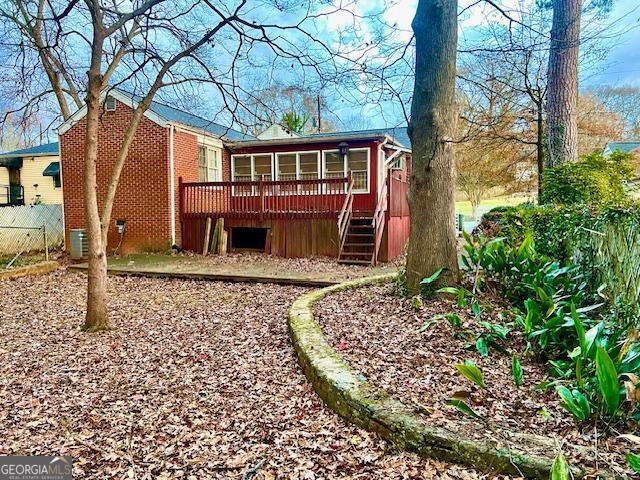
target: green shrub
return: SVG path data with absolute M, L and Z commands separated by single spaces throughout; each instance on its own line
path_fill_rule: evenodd
M 597 209 L 582 205 L 544 205 L 536 208 L 529 205 L 505 208 L 487 213 L 483 219 L 483 231 L 493 236 L 505 238 L 507 243 L 514 245 L 523 242 L 527 236 L 531 236 L 535 243 L 537 252 L 564 265 L 575 265 L 588 285 L 588 290 L 595 292 L 616 310 L 611 313 L 622 323 L 634 323 L 640 327 L 640 204 L 630 203 L 625 206 L 610 206 Z
M 632 169 L 630 165 L 632 155 L 617 151 L 605 158 L 601 152 L 595 152 L 574 163 L 568 163 L 551 169 L 547 169 L 543 178 L 541 204 L 547 204 L 551 203 L 569 205 L 582 204 L 603 206 L 607 205 L 622 204 L 628 201 L 627 185 L 632 175 Z
M 624 420 L 638 411 L 638 403 L 632 402 L 640 388 L 640 336 L 630 323 L 620 324 L 602 303 L 596 303 L 600 289 L 593 290 L 582 274 L 579 265 L 564 265 L 538 252 L 533 238 L 529 234 L 521 244 L 510 244 L 504 237 L 490 240 L 468 238 L 463 263 L 466 269 L 477 281 L 479 287 L 497 286 L 520 313 L 516 319 L 515 325 L 520 328 L 531 346 L 550 362 L 552 376 L 557 377 L 556 390 L 562 400 L 562 404 L 579 422 L 587 422 L 596 412 L 599 419 L 604 419 L 603 426 L 612 427 L 618 419 Z
M 552 205 L 535 206 L 531 204 L 524 204 L 516 206 L 504 208 L 498 211 L 492 210 L 483 217 L 483 231 L 487 231 L 492 236 L 505 237 L 510 244 L 521 243 L 528 234 L 533 238 L 540 253 L 561 261 L 566 261 L 570 259 L 573 247 L 573 241 L 577 232 L 591 225 L 598 211 L 585 205 L 572 205 L 568 206 Z

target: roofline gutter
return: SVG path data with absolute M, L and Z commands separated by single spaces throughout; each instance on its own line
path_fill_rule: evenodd
M 0 159 L 3 158 L 22 158 L 33 157 L 56 156 L 60 157 L 60 152 L 59 151 L 55 153 L 50 152 L 48 153 L 41 153 L 19 154 L 12 154 L 10 153 L 0 154 Z
M 333 142 L 338 142 L 348 140 L 380 140 L 386 143 L 388 142 L 397 143 L 397 140 L 387 134 L 381 134 L 365 135 L 354 133 L 355 134 L 337 135 L 317 135 L 311 136 L 262 140 L 237 141 L 233 142 L 228 141 L 224 143 L 230 150 L 254 147 L 286 145 L 295 144 L 311 144 Z M 405 148 L 403 147 L 398 147 L 394 145 L 393 148 Z

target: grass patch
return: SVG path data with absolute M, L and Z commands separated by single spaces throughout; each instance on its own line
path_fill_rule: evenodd
M 496 207 L 501 206 L 517 205 L 525 202 L 529 199 L 525 197 L 500 196 L 487 199 L 482 201 L 479 207 L 480 215 Z M 466 221 L 472 220 L 472 209 L 470 201 L 458 201 L 456 204 L 456 213 L 460 213 L 464 215 Z
M 26 266 L 34 264 L 45 261 L 45 254 L 40 252 L 32 253 L 20 255 L 13 263 L 10 268 L 17 268 Z M 8 265 L 13 259 L 15 256 L 15 254 L 7 255 L 3 253 L 0 257 L 0 270 L 6 269 Z

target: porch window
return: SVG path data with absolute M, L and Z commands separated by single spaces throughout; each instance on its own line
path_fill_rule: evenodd
M 277 179 L 282 181 L 297 180 L 297 154 L 277 154 Z
M 299 168 L 300 173 L 298 177 L 302 180 L 311 180 L 318 179 L 319 176 L 318 167 L 319 152 L 311 152 L 307 153 L 302 153 L 298 154 Z
M 354 191 L 365 192 L 369 191 L 368 185 L 369 167 L 369 149 L 362 150 L 350 150 L 347 156 L 347 170 L 352 172 L 354 183 Z
M 354 192 L 359 193 L 369 193 L 369 182 L 370 148 L 360 148 L 358 149 L 350 149 L 348 154 L 342 159 L 337 151 L 324 151 L 324 178 L 335 178 L 346 177 L 348 172 L 351 171 L 354 182 Z
M 272 154 L 254 154 L 252 155 L 232 155 L 232 181 L 238 182 L 255 181 L 269 181 L 273 179 L 272 166 Z M 256 188 L 249 186 L 244 187 L 236 186 L 233 192 L 240 193 L 246 193 L 255 194 Z
M 277 175 L 277 179 L 282 181 L 297 180 L 313 180 L 319 178 L 319 151 L 312 151 L 308 152 L 280 153 L 276 154 Z M 316 192 L 318 186 L 314 185 L 302 185 L 299 190 L 306 193 Z M 281 191 L 294 191 L 296 187 L 285 185 L 281 187 Z
M 222 181 L 222 176 L 221 153 L 220 149 L 210 147 L 201 145 L 198 152 L 199 176 L 199 180 L 203 182 L 213 182 Z
M 319 152 L 298 153 L 299 173 L 299 178 L 302 180 L 314 180 L 319 178 L 318 166 Z M 306 185 L 302 185 L 301 188 L 304 193 L 313 194 L 321 193 L 318 190 L 318 185 L 310 184 Z
M 272 180 L 272 168 L 271 155 L 270 154 L 266 155 L 253 155 L 253 179 L 256 181 L 262 180 L 264 181 L 268 181 Z
M 324 178 L 338 178 L 346 176 L 345 163 L 337 151 L 325 151 L 324 154 Z
M 251 181 L 252 177 L 252 167 L 251 156 L 233 156 L 233 181 Z
M 295 181 L 298 177 L 298 170 L 297 153 L 291 154 L 277 154 L 276 156 L 277 172 L 276 170 L 277 180 L 284 181 Z M 280 192 L 285 193 L 293 193 L 297 191 L 297 187 L 294 185 L 285 184 L 287 185 L 280 185 L 279 188 Z

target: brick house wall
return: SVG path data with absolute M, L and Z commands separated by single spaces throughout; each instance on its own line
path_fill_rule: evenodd
M 199 178 L 198 153 L 198 147 L 197 138 L 192 134 L 175 129 L 173 142 L 174 154 L 174 182 L 175 208 L 176 244 L 182 245 L 181 236 L 180 211 L 180 203 L 179 180 L 181 177 L 184 182 L 197 182 Z
M 182 245 L 182 230 L 180 220 L 180 200 L 179 181 L 181 177 L 183 182 L 200 182 L 198 156 L 199 146 L 198 137 L 191 133 L 176 129 L 174 132 L 174 184 L 175 206 L 176 245 Z M 224 147 L 222 149 L 222 181 L 230 181 L 230 153 L 228 149 Z
M 125 254 L 142 251 L 164 250 L 170 247 L 171 235 L 169 185 L 168 142 L 168 130 L 144 117 L 137 130 L 122 172 L 116 195 L 108 237 L 108 253 L 112 254 L 120 239 L 114 221 L 122 219 L 127 221 L 125 234 L 119 253 Z M 85 122 L 83 117 L 67 131 L 60 135 L 60 146 L 63 186 L 65 193 L 64 211 L 65 225 L 65 245 L 69 248 L 69 233 L 71 229 L 85 228 L 83 184 Z M 99 132 L 98 161 L 97 176 L 99 208 L 106 192 L 110 174 L 127 125 L 132 113 L 132 109 L 118 101 L 114 112 L 103 112 Z

